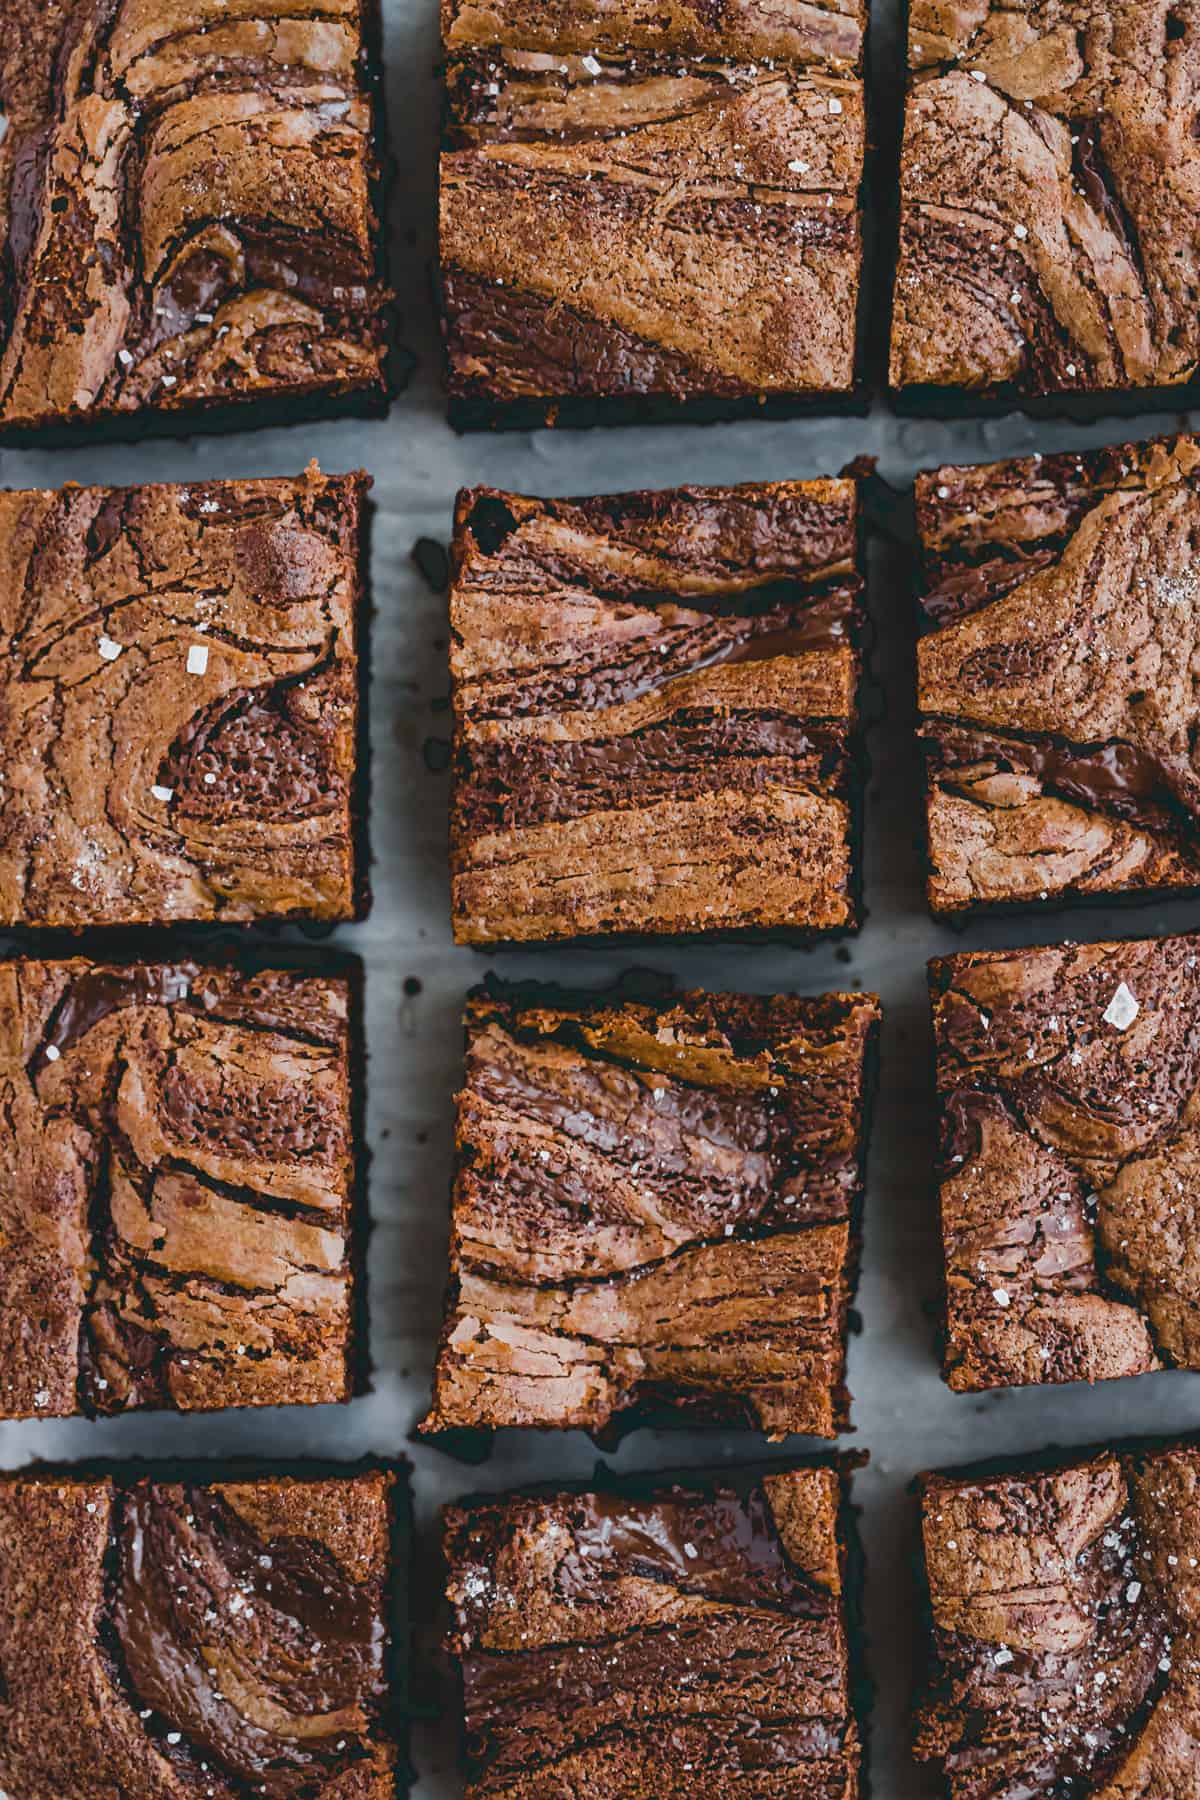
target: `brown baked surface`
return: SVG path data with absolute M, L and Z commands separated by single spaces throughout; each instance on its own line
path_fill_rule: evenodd
M 366 0 L 26 0 L 0 0 L 0 106 L 9 126 L 0 144 L 0 429 L 70 426 L 240 402 L 333 397 L 361 389 L 383 394 L 384 336 L 375 208 L 374 67 Z
M 1165 1366 L 1200 1368 L 1200 1260 L 1195 1215 L 1200 1143 L 1200 935 L 959 955 L 930 964 L 941 1120 L 941 1199 L 948 1305 L 946 1372 L 951 1386 L 961 1390 L 1130 1375 Z
M 456 511 L 451 608 L 455 748 L 451 838 L 452 907 L 457 940 L 477 944 L 625 934 L 639 937 L 750 930 L 811 934 L 857 923 L 856 803 L 861 782 L 855 763 L 862 589 L 857 547 L 857 489 L 852 479 L 545 500 L 474 488 L 460 494 Z
M 916 493 L 927 634 L 918 648 L 919 710 L 926 751 L 930 903 L 936 912 L 953 912 L 990 903 L 1200 887 L 1200 711 L 1195 676 L 1200 607 L 1195 545 L 1200 532 L 1200 441 L 1183 436 L 1135 446 L 1033 457 L 977 468 L 945 467 L 917 479 Z
M 1071 1795 L 1076 1800 L 1191 1800 L 1197 1792 L 1200 1732 L 1200 1449 L 1188 1443 L 1154 1451 L 1109 1452 L 1028 1473 L 924 1478 L 923 1533 L 931 1619 L 930 1667 L 916 1728 L 916 1754 L 942 1766 L 949 1800 L 1029 1800 L 1029 1796 Z
M 588 1795 L 588 1800 L 731 1800 L 744 1795 L 796 1796 L 798 1800 L 857 1800 L 860 1756 L 843 1588 L 845 1544 L 840 1471 L 829 1465 L 732 1480 L 729 1474 L 675 1488 L 625 1481 L 588 1491 L 509 1496 L 445 1510 L 445 1544 L 453 1618 L 448 1647 L 461 1664 L 469 1800 L 530 1800 L 550 1794 Z
M 512 408 L 554 424 L 562 402 L 715 401 L 848 392 L 854 385 L 856 319 L 861 249 L 858 204 L 865 138 L 862 72 L 865 0 L 775 5 L 766 0 L 622 0 L 599 9 L 587 0 L 441 0 L 447 96 L 440 184 L 441 287 L 452 418 L 458 424 L 501 422 Z
M 304 1480 L 281 1477 L 207 1483 L 30 1475 L 0 1477 L 0 1668 L 5 1676 L 0 1721 L 0 1777 L 11 1800 L 242 1800 L 394 1800 L 396 1752 L 381 1721 L 387 1692 L 390 1495 L 395 1477 L 377 1472 L 340 1479 Z
M 348 1400 L 355 1382 L 357 1230 L 351 1099 L 350 980 L 182 963 L 110 966 L 77 960 L 0 963 L 0 1245 L 0 1417 L 112 1414 L 136 1407 L 198 1408 Z
M 0 925 L 66 927 L 285 916 L 348 919 L 363 905 L 357 849 L 358 634 L 364 612 L 366 476 L 322 477 L 314 465 L 299 479 L 113 489 L 71 486 L 58 491 L 0 491 L 0 758 L 5 774 L 5 811 L 0 833 Z
M 1200 361 L 1200 205 L 1200 146 L 1194 128 L 1200 80 L 1200 39 L 1191 5 L 1162 0 L 912 0 L 909 10 L 910 84 L 903 141 L 901 234 L 892 326 L 891 381 L 896 389 L 924 385 L 1017 395 L 1151 388 L 1189 381 Z
M 701 1420 L 750 1422 L 775 1439 L 796 1431 L 830 1438 L 847 1425 L 846 1314 L 856 1270 L 866 1128 L 867 1055 L 880 1015 L 875 996 L 751 997 L 689 993 L 641 1002 L 520 993 L 494 985 L 468 1002 L 466 1080 L 459 1096 L 449 1299 L 430 1412 L 422 1430 L 525 1425 L 605 1429 L 624 1409 L 684 1407 Z

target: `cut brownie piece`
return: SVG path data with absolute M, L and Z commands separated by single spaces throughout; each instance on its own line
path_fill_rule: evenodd
M 1163 1448 L 1114 1451 L 1012 1473 L 925 1477 L 922 1501 L 931 1649 L 927 1688 L 917 1719 L 916 1755 L 941 1765 L 949 1800 L 1025 1800 L 1040 1796 L 1191 1800 L 1196 1794 L 1200 1719 L 1200 1448 L 1184 1444 Z
M 259 0 L 55 0 L 0 0 L 0 110 L 8 124 L 0 143 L 0 431 L 68 428 L 254 401 L 289 408 L 362 390 L 383 400 L 385 339 L 375 198 L 374 95 L 377 83 L 372 0 Z
M 323 478 L 313 465 L 300 479 L 0 493 L 0 761 L 5 771 L 5 821 L 0 836 L 0 924 L 65 928 L 296 915 L 333 920 L 355 917 L 365 906 L 358 742 L 361 734 L 357 640 L 365 611 L 366 475 Z
M 0 1722 L 0 1780 L 11 1800 L 237 1800 L 262 1794 L 281 1800 L 394 1800 L 398 1752 L 386 1728 L 392 1475 L 381 1471 L 336 1478 L 261 1477 L 218 1481 L 136 1480 L 49 1473 L 0 1478 L 0 1664 L 4 1677 Z
M 1200 707 L 1193 664 L 1200 617 L 1195 545 L 1200 533 L 1200 440 L 1182 437 L 1144 445 L 1030 458 L 975 468 L 943 468 L 917 481 L 917 514 L 925 564 L 923 609 L 929 632 L 919 646 L 919 710 L 928 759 L 929 897 L 935 912 L 952 912 L 983 904 L 1200 887 Z
M 645 1000 L 561 995 L 550 989 L 509 989 L 493 984 L 468 1002 L 466 1083 L 459 1096 L 449 1299 L 431 1412 L 421 1429 L 539 1425 L 603 1430 L 625 1409 L 637 1406 L 642 1416 L 682 1405 L 705 1420 L 746 1420 L 775 1437 L 798 1431 L 829 1438 L 847 1424 L 848 1398 L 843 1384 L 848 1303 L 856 1269 L 866 1129 L 867 1060 L 880 1014 L 875 996 L 749 997 L 688 993 Z
M 524 1800 L 551 1794 L 587 1795 L 589 1800 L 660 1800 L 764 1795 L 857 1800 L 860 1746 L 847 1618 L 847 1526 L 843 1468 L 819 1464 L 764 1475 L 685 1477 L 686 1485 L 656 1486 L 664 1477 L 612 1482 L 599 1489 L 508 1496 L 445 1509 L 445 1544 L 454 1621 L 448 1645 L 462 1667 L 469 1799 Z
M 452 422 L 458 425 L 576 422 L 688 405 L 722 413 L 769 398 L 846 394 L 853 389 L 861 248 L 858 204 L 865 136 L 862 74 L 866 0 L 821 5 L 629 0 L 598 6 L 589 0 L 441 0 L 448 89 L 440 184 L 441 283 Z
M 0 1144 L 0 1417 L 116 1413 L 133 1407 L 195 1408 L 346 1400 L 359 1383 L 356 1270 L 361 1251 L 351 1090 L 358 1049 L 356 978 L 190 964 L 109 966 L 77 960 L 0 963 L 0 1076 L 4 1099 Z
M 1200 935 L 1152 940 L 960 955 L 930 964 L 942 1130 L 941 1202 L 948 1289 L 947 1380 L 963 1390 L 1136 1374 L 1165 1365 L 1200 1369 L 1200 1233 L 1197 1229 L 1200 1155 Z
M 960 388 L 1012 397 L 1165 387 L 1192 379 L 1200 357 L 1200 212 L 1196 200 L 1200 155 L 1195 131 L 1198 36 L 1193 0 L 1018 0 L 972 0 L 969 5 L 913 0 L 909 10 L 910 85 L 901 159 L 901 234 L 892 326 L 891 377 L 894 387 Z
M 858 570 L 856 483 L 850 479 L 549 501 L 475 488 L 458 495 L 451 602 L 455 745 L 451 848 L 453 913 L 457 940 L 477 944 L 623 934 L 641 937 L 718 931 L 779 930 L 802 936 L 857 924 L 856 813 L 862 773 L 855 765 L 862 583 Z

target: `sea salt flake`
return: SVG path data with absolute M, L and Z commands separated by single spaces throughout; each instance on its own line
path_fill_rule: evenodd
M 598 75 L 601 71 L 601 65 L 598 59 L 594 56 L 589 54 L 582 57 L 581 60 L 583 68 L 593 75 Z
M 1001 1288 L 993 1289 L 993 1297 L 997 1304 L 1002 1308 L 1006 1308 L 1010 1306 L 1011 1302 L 1011 1298 L 1007 1290 Z
M 840 99 L 831 96 L 829 100 L 829 110 L 830 114 L 837 115 L 843 113 L 843 105 Z
M 58 1047 L 53 1044 L 48 1044 L 45 1049 L 45 1057 L 48 1062 L 55 1062 L 60 1059 L 61 1053 Z
M 993 1658 L 993 1662 L 995 1666 L 1001 1667 L 1010 1663 L 1014 1660 L 1012 1651 L 1002 1647 L 995 1652 Z
M 115 661 L 122 653 L 123 646 L 106 635 L 101 635 L 99 642 L 99 653 L 102 659 L 109 661 Z
M 189 674 L 202 675 L 207 671 L 209 652 L 208 647 L 204 645 L 193 645 L 188 648 L 186 663 L 186 669 Z
M 1104 1022 L 1121 1031 L 1128 1029 L 1137 1017 L 1140 1010 L 1140 1005 L 1126 983 L 1122 981 L 1116 989 L 1103 1016 Z

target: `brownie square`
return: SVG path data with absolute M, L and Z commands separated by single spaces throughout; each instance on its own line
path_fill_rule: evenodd
M 375 149 L 376 31 L 372 0 L 297 0 L 286 9 L 254 0 L 57 0 L 0 0 L 0 109 L 8 123 L 0 147 L 0 433 L 126 426 L 138 415 L 167 416 L 255 403 L 273 416 L 356 393 L 383 401 L 385 352 Z
M 1196 1793 L 1200 1700 L 1196 1679 L 1200 1645 L 1200 1449 L 1188 1444 L 1105 1451 L 998 1473 L 925 1476 L 921 1486 L 930 1647 L 928 1678 L 916 1722 L 916 1756 L 941 1766 L 948 1800 L 1029 1800 L 1029 1796 L 1151 1796 L 1182 1800 Z
M 0 1477 L 0 1664 L 6 1678 L 0 1716 L 0 1779 L 12 1800 L 95 1800 L 118 1795 L 124 1800 L 240 1800 L 251 1795 L 339 1800 L 395 1800 L 397 1756 L 384 1712 L 389 1682 L 389 1583 L 393 1474 L 374 1471 L 340 1478 L 150 1479 L 44 1473 Z
M 76 960 L 0 963 L 0 1011 L 5 1102 L 0 1136 L 0 1417 L 103 1415 L 152 1406 L 183 1410 L 346 1400 L 362 1382 L 357 1323 L 363 1222 L 357 1189 L 352 1078 L 361 1079 L 356 969 L 318 977 L 292 969 L 141 963 L 119 966 Z
M 1200 1151 L 1195 1099 L 1200 1085 L 1200 935 L 965 954 L 930 963 L 941 1130 L 941 1206 L 947 1280 L 947 1380 L 959 1390 L 1132 1375 L 1165 1366 L 1200 1369 L 1200 1262 L 1195 1212 Z
M 0 493 L 0 764 L 5 770 L 5 824 L 0 840 L 0 925 L 64 928 L 292 916 L 336 920 L 359 916 L 366 904 L 361 796 L 359 639 L 365 607 L 366 476 L 322 477 L 314 464 L 300 479 Z
M 1072 0 L 1071 5 L 987 0 L 952 7 L 941 0 L 912 0 L 909 10 L 909 88 L 901 158 L 901 223 L 891 342 L 891 382 L 897 390 L 967 390 L 1004 399 L 1169 387 L 1192 379 L 1200 356 L 1200 214 L 1196 202 L 1200 149 L 1194 130 L 1196 27 L 1193 5 L 1146 4 L 1144 0 Z
M 857 1800 L 861 1754 L 847 1608 L 857 1601 L 847 1574 L 846 1470 L 831 1463 L 753 1475 L 685 1476 L 686 1485 L 663 1485 L 670 1477 L 609 1481 L 599 1488 L 504 1496 L 445 1509 L 445 1548 L 453 1622 L 448 1645 L 462 1670 L 468 1798 L 578 1794 L 593 1800 L 730 1799 L 752 1794 Z
M 983 905 L 1200 888 L 1200 714 L 1191 649 L 1200 630 L 1195 544 L 1200 528 L 1200 439 L 1183 436 L 1142 445 L 1034 457 L 975 468 L 945 467 L 917 479 L 917 513 L 924 564 L 924 636 L 918 650 L 920 727 L 926 749 L 930 904 L 945 914 Z
M 476 944 L 622 935 L 640 937 L 774 930 L 801 937 L 857 924 L 857 811 L 862 782 L 856 735 L 862 605 L 855 481 L 826 480 L 549 501 L 476 488 L 458 495 L 453 549 L 451 662 L 455 739 L 451 842 L 452 905 L 456 940 Z
M 602 1431 L 631 1407 L 636 1419 L 686 1411 L 699 1420 L 749 1422 L 775 1439 L 793 1431 L 831 1438 L 848 1423 L 844 1376 L 848 1303 L 856 1274 L 866 1134 L 867 1064 L 881 1011 L 875 996 L 759 997 L 683 993 L 643 999 L 566 995 L 549 988 L 508 989 L 495 982 L 468 1000 L 465 1082 L 458 1100 L 450 1291 L 430 1413 L 421 1430 L 537 1425 Z
M 862 71 L 866 0 L 844 0 L 827 8 L 617 0 L 600 8 L 587 0 L 441 0 L 447 90 L 440 181 L 441 290 L 452 423 L 458 426 L 574 423 L 687 408 L 723 414 L 767 401 L 848 394 L 853 389 L 861 248 L 859 197 L 865 137 Z

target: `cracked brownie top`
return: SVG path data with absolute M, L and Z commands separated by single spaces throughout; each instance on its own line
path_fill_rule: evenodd
M 1053 1796 L 1169 1796 L 1177 1800 L 1196 1794 L 1200 1680 L 1200 1450 L 1191 1445 L 1105 1454 L 1044 1470 L 997 1475 L 924 1478 L 922 1508 L 931 1638 L 927 1687 L 917 1718 L 916 1754 L 942 1765 L 950 1800 L 1048 1800 Z
M 880 1016 L 874 996 L 763 999 L 691 993 L 642 1002 L 511 992 L 498 987 L 475 994 L 467 1011 L 467 1073 L 459 1100 L 448 1309 L 426 1430 L 523 1425 L 604 1429 L 626 1408 L 687 1407 L 695 1417 L 752 1422 L 776 1438 L 795 1431 L 828 1437 L 845 1427 L 848 1401 L 843 1383 L 847 1308 L 855 1272 L 866 1128 L 867 1053 Z
M 1200 1368 L 1200 1262 L 1195 1212 L 1200 1152 L 1200 935 L 961 955 L 930 963 L 941 1121 L 940 1185 L 947 1286 L 946 1379 L 959 1390 L 1132 1375 L 1164 1366 Z
M 60 927 L 282 916 L 349 918 L 365 903 L 357 838 L 358 625 L 361 609 L 366 476 L 323 478 L 314 466 L 301 479 L 120 488 L 68 487 L 58 492 L 0 492 L 0 755 L 7 787 L 0 833 L 0 924 Z
M 471 943 L 774 929 L 803 934 L 852 926 L 857 918 L 855 738 L 863 603 L 858 561 L 856 484 L 850 479 L 544 500 L 480 489 L 460 493 L 456 512 L 451 609 L 455 745 L 451 837 L 452 897 L 456 937 Z
M 1186 382 L 1200 364 L 1200 142 L 1194 129 L 1200 100 L 1200 26 L 1194 0 L 975 0 L 952 6 L 936 0 L 914 0 L 909 11 L 910 86 L 903 143 L 901 248 L 895 286 L 890 379 L 897 388 L 925 384 L 1024 394 L 1152 387 Z
M 994 903 L 1200 887 L 1200 709 L 1194 673 L 1200 642 L 1200 592 L 1196 572 L 1200 525 L 1200 442 L 1182 437 L 1141 445 L 1029 458 L 973 468 L 947 467 L 917 478 L 917 515 L 924 562 L 922 610 L 927 631 L 918 648 L 918 702 L 926 754 L 930 903 L 940 913 Z
M 861 71 L 866 8 L 861 0 L 768 4 L 760 0 L 628 0 L 601 8 L 580 0 L 442 1 L 442 27 L 448 65 L 445 143 L 441 163 L 441 272 L 452 417 L 460 425 L 502 420 L 516 409 L 553 422 L 563 402 L 717 401 L 755 395 L 844 392 L 853 386 L 860 245 L 858 202 L 865 134 Z
M 394 1800 L 397 1754 L 381 1721 L 387 1692 L 390 1495 L 395 1477 L 379 1471 L 340 1479 L 255 1478 L 211 1482 L 22 1476 L 0 1479 L 0 1532 L 4 1545 L 4 1578 L 0 1586 L 0 1774 L 12 1799 L 244 1800 L 251 1795 L 277 1800 Z
M 445 1510 L 445 1541 L 453 1622 L 448 1644 L 462 1671 L 470 1800 L 521 1800 L 552 1792 L 588 1795 L 590 1800 L 686 1800 L 762 1793 L 804 1800 L 856 1800 L 860 1752 L 844 1604 L 843 1471 L 828 1465 L 669 1487 L 625 1480 L 596 1490 L 513 1496 Z
M 0 1245 L 0 1417 L 104 1415 L 139 1407 L 210 1409 L 230 1405 L 309 1403 L 349 1399 L 357 1373 L 355 1166 L 350 1093 L 350 981 L 268 969 L 256 974 L 192 964 L 109 966 L 76 959 L 58 962 L 13 961 L 0 965 Z
M 241 401 L 383 389 L 383 334 L 374 206 L 373 73 L 365 46 L 363 0 L 0 0 L 0 109 L 8 125 L 0 141 L 0 432 Z

